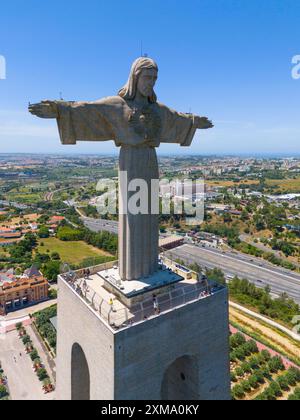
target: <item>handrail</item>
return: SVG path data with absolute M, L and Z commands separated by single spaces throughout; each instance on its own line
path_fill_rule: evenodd
M 70 273 L 61 274 L 61 278 L 68 283 L 79 296 L 112 327 L 117 330 L 127 328 L 139 322 L 142 322 L 188 303 L 206 298 L 225 288 L 217 283 L 212 283 L 208 286 L 204 286 L 199 283 L 192 285 L 180 285 L 169 291 L 157 296 L 157 308 L 154 308 L 153 302 L 151 298 L 145 301 L 135 304 L 130 309 L 125 307 L 121 309 L 115 310 L 112 304 L 106 301 L 90 286 L 86 284 L 84 279 L 77 279 L 74 272 L 70 277 Z

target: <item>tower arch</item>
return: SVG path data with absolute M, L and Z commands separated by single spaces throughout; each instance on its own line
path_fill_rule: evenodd
M 198 391 L 199 389 L 199 370 L 197 356 L 183 355 L 185 356 L 178 357 L 166 370 L 163 377 L 161 391 L 161 400 L 198 400 L 200 399 Z
M 82 348 L 78 343 L 74 343 L 72 347 L 71 362 L 71 400 L 90 400 L 90 374 L 88 365 L 86 357 L 84 352 Z

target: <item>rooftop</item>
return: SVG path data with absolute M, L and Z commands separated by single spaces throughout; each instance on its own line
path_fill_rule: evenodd
M 161 315 L 181 306 L 200 300 L 209 298 L 225 288 L 219 285 L 215 282 L 201 281 L 194 279 L 185 279 L 179 276 L 176 282 L 169 283 L 168 287 L 164 286 L 149 293 L 146 291 L 139 293 L 139 299 L 133 302 L 131 306 L 126 305 L 117 292 L 115 294 L 108 286 L 107 281 L 103 276 L 103 269 L 92 267 L 90 269 L 91 274 L 87 277 L 83 277 L 82 270 L 63 274 L 60 277 L 89 307 L 93 311 L 112 329 L 116 331 L 122 329 L 129 328 L 135 324 L 140 323 Z M 159 309 L 155 309 L 153 297 L 155 295 Z M 125 290 L 129 291 L 135 286 L 124 285 Z M 107 271 L 111 270 L 107 267 Z
M 107 269 L 99 272 L 98 275 L 104 279 L 108 283 L 109 283 L 125 296 L 128 298 L 134 297 L 146 292 L 153 291 L 159 288 L 170 285 L 182 280 L 181 276 L 168 269 L 164 266 L 160 265 L 160 270 L 155 273 L 154 275 L 137 280 L 125 281 L 121 281 L 118 266 L 114 266 L 113 268 Z

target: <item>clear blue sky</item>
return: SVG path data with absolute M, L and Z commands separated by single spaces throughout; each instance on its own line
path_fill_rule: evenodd
M 28 101 L 34 102 L 44 99 L 58 99 L 60 90 L 66 100 L 93 100 L 116 93 L 126 80 L 132 61 L 140 55 L 140 45 L 143 40 L 144 51 L 159 62 L 160 73 L 156 90 L 160 101 L 175 109 L 207 116 L 214 120 L 216 127 L 212 130 L 199 132 L 190 150 L 174 146 L 163 146 L 160 152 L 181 153 L 284 153 L 291 154 L 300 152 L 300 80 L 292 80 L 291 73 L 293 56 L 300 53 L 300 2 L 296 0 L 132 0 L 128 1 L 114 0 L 53 0 L 49 1 L 31 0 L 15 0 L 1 4 L 0 15 L 0 55 L 5 56 L 7 63 L 7 80 L 0 80 L 0 152 L 82 152 L 109 153 L 115 151 L 113 143 L 81 143 L 74 147 L 60 145 L 55 121 L 34 118 L 26 112 Z

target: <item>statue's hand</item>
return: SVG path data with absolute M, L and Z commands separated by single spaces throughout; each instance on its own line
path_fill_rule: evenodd
M 53 101 L 47 100 L 45 101 L 40 102 L 42 103 L 34 104 L 30 104 L 28 108 L 29 112 L 34 115 L 41 118 L 57 118 L 58 116 L 58 112 L 57 103 Z
M 215 126 L 211 123 L 213 122 L 207 119 L 209 118 L 205 117 L 201 117 L 197 116 L 195 118 L 195 125 L 196 125 L 198 129 L 207 129 L 212 128 Z

